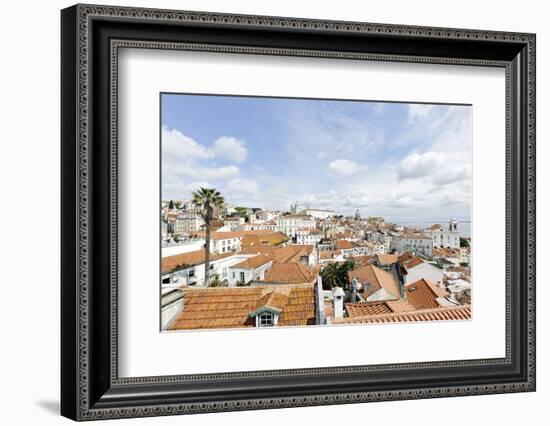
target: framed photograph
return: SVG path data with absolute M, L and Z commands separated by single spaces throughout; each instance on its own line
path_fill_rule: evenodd
M 516 33 L 101 6 L 77 5 L 61 11 L 62 43 L 62 376 L 61 413 L 76 420 L 151 416 L 530 391 L 535 391 L 535 34 Z

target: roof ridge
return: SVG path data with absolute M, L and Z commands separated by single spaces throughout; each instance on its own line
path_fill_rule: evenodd
M 458 311 L 462 311 L 469 317 L 471 317 L 471 305 L 457 305 L 459 306 L 442 307 L 426 309 L 421 309 L 409 311 L 385 313 L 386 314 L 363 315 L 344 318 L 335 321 L 336 323 L 355 322 L 360 322 L 363 320 L 373 322 L 379 320 L 403 317 L 408 318 L 416 318 L 432 314 L 432 317 L 435 315 Z M 428 317 L 428 320 L 441 320 L 441 319 Z M 422 321 L 422 319 L 413 319 L 413 321 Z

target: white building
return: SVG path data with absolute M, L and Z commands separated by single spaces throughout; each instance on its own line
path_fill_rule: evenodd
M 331 217 L 336 216 L 336 212 L 332 210 L 318 209 L 308 209 L 310 208 L 303 210 L 303 213 L 312 217 L 316 219 L 325 219 Z
M 166 257 L 200 250 L 204 249 L 205 242 L 204 238 L 198 238 L 194 239 L 190 239 L 182 241 L 176 244 L 169 245 L 162 247 L 162 258 Z
M 223 229 L 229 232 L 233 231 L 237 231 L 240 230 L 240 226 L 245 223 L 245 221 L 244 217 L 226 217 L 224 220 L 224 225 Z
M 443 285 L 444 272 L 440 269 L 427 262 L 423 262 L 419 263 L 412 263 L 413 266 L 409 268 L 406 267 L 407 275 L 406 274 L 405 284 L 409 284 L 417 281 L 423 278 L 431 281 L 439 285 L 439 286 Z
M 261 211 L 257 211 L 256 214 L 257 219 L 263 221 L 263 222 L 267 222 L 271 221 L 275 218 L 275 214 L 272 212 L 268 210 L 259 210 Z
M 316 224 L 315 220 L 311 216 L 303 215 L 287 215 L 277 217 L 276 221 L 277 227 L 277 231 L 285 233 L 289 238 L 296 238 L 297 230 L 301 228 L 315 228 Z
M 296 233 L 296 245 L 317 245 L 324 236 L 322 231 L 314 228 L 313 229 L 309 228 L 299 228 Z
M 258 255 L 256 256 L 250 257 L 237 264 L 230 266 L 229 269 L 228 282 L 230 287 L 236 287 L 238 283 L 247 284 L 254 280 L 263 280 L 267 271 L 271 268 L 273 261 L 270 257 L 263 255 Z
M 458 227 L 458 222 L 455 218 L 451 218 L 447 226 L 443 226 L 439 224 L 435 224 L 426 230 L 426 234 L 432 238 L 434 248 L 460 248 L 460 233 Z
M 460 263 L 470 263 L 470 247 L 460 247 Z
M 174 225 L 174 234 L 190 234 L 194 232 L 199 231 L 204 224 L 203 220 L 198 214 L 192 213 L 180 213 L 176 218 Z
M 255 223 L 247 223 L 243 224 L 240 226 L 240 230 L 246 231 L 267 230 L 274 231 L 274 233 L 277 229 L 277 225 L 273 222 L 259 222 Z
M 205 261 L 204 256 L 204 250 L 203 250 L 172 256 L 162 258 L 162 289 L 175 288 L 180 288 L 184 286 L 204 286 Z M 216 273 L 221 281 L 227 280 L 229 282 L 230 277 L 229 272 L 229 268 L 234 265 L 238 264 L 253 256 L 251 255 L 233 254 L 227 253 L 223 255 L 212 255 L 210 262 L 210 275 L 211 279 Z
M 426 255 L 431 257 L 433 253 L 433 241 L 431 237 L 423 234 L 402 234 L 400 235 L 394 235 L 391 241 L 391 248 L 395 250 L 400 253 L 408 251 Z
M 237 252 L 241 250 L 241 241 L 244 234 L 238 231 L 236 232 L 212 232 L 211 235 L 210 248 L 210 252 L 216 254 L 221 254 L 233 251 Z

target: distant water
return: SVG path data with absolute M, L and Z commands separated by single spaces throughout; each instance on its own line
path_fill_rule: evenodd
M 428 222 L 403 223 L 396 222 L 395 223 L 410 227 L 417 227 L 423 229 L 427 228 L 432 225 L 438 223 L 444 227 L 448 227 L 448 220 L 444 220 L 446 221 L 436 222 L 432 221 Z M 464 238 L 471 238 L 471 222 L 462 222 L 458 221 L 458 227 L 460 232 L 460 236 Z

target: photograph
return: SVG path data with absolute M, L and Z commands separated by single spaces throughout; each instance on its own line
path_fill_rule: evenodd
M 472 110 L 471 105 L 427 104 L 395 102 L 162 93 L 160 122 L 161 160 L 160 238 L 161 242 L 160 279 L 161 331 L 166 331 L 414 322 L 471 320 L 471 308 Z

